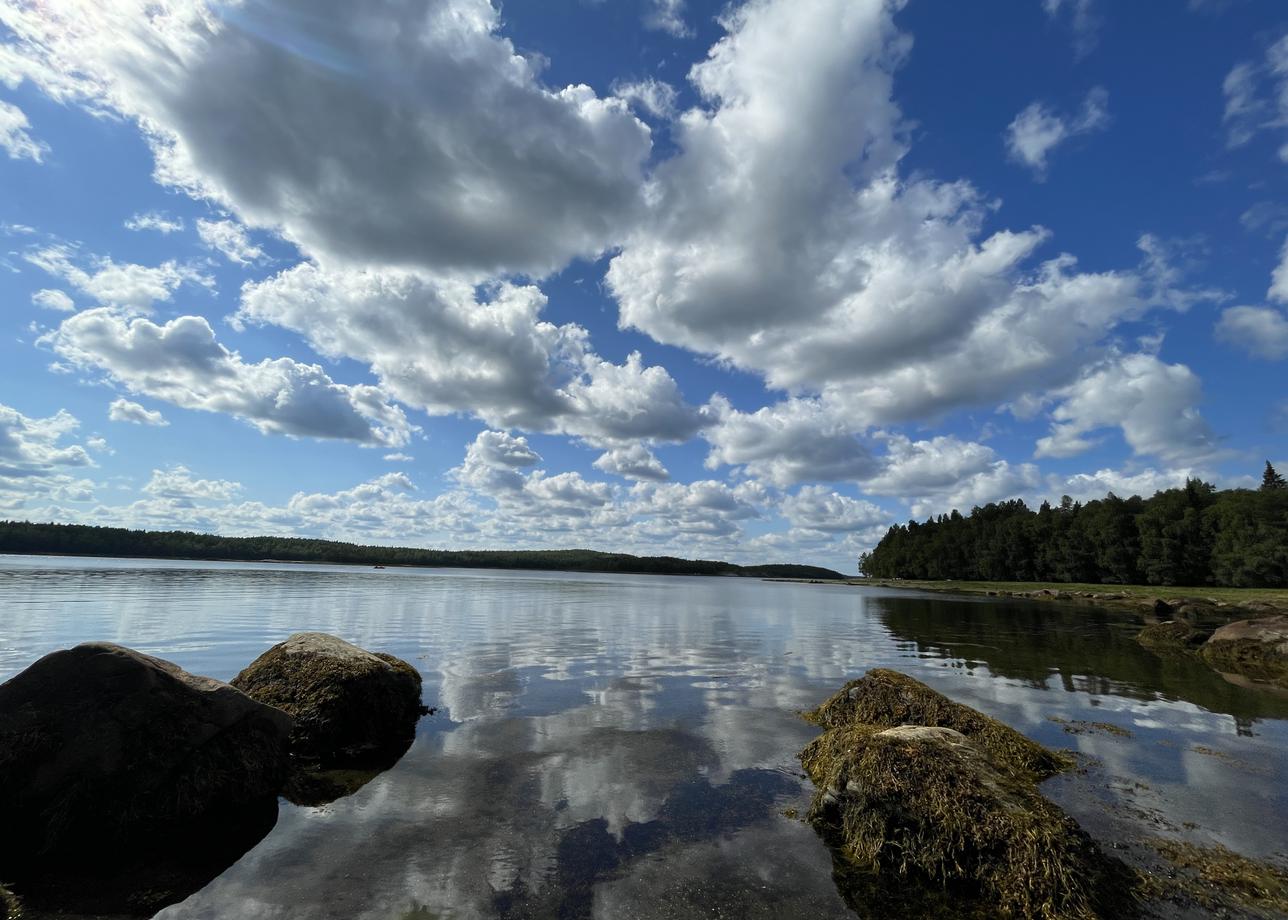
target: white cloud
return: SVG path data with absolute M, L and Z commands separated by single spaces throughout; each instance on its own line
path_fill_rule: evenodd
M 600 98 L 586 85 L 550 88 L 541 83 L 538 59 L 520 54 L 500 32 L 500 14 L 488 0 L 394 0 L 376 7 L 337 0 L 294 0 L 240 6 L 234 18 L 202 0 L 188 0 L 159 7 L 150 0 L 75 0 L 67 5 L 24 5 L 7 12 L 13 70 L 56 98 L 136 118 L 154 149 L 159 180 L 224 206 L 250 227 L 277 230 L 308 253 L 337 264 L 410 267 L 467 273 L 476 279 L 501 272 L 545 274 L 577 255 L 593 256 L 612 243 L 641 202 L 642 169 L 652 147 L 649 130 L 620 99 Z
M 166 470 L 153 470 L 149 482 L 143 487 L 142 491 L 155 497 L 190 501 L 194 500 L 224 502 L 230 501 L 243 489 L 240 483 L 223 480 L 194 479 L 190 470 L 180 464 Z
M 1282 250 L 1280 262 L 1273 272 L 1272 277 L 1272 283 L 1268 293 L 1270 299 L 1283 303 L 1288 303 L 1288 240 L 1286 240 Z
M 677 93 L 674 87 L 667 83 L 651 77 L 639 81 L 616 83 L 612 87 L 614 96 L 637 105 L 653 116 L 664 119 L 670 119 L 675 113 Z
M 230 261 L 243 266 L 262 260 L 265 254 L 262 249 L 250 241 L 245 227 L 232 220 L 223 220 L 215 221 L 200 219 L 197 222 L 197 233 L 203 244 L 220 252 Z
M 670 478 L 668 471 L 654 454 L 641 444 L 632 444 L 627 446 L 614 448 L 604 453 L 594 461 L 593 466 L 602 471 L 638 481 L 664 481 Z
M 33 304 L 44 309 L 60 312 L 72 312 L 76 309 L 73 300 L 64 291 L 53 289 L 42 289 L 33 293 L 31 299 Z
M 1073 34 L 1075 58 L 1083 58 L 1092 51 L 1098 43 L 1099 37 L 1100 19 L 1094 8 L 1094 0 L 1042 0 L 1044 10 L 1053 21 L 1059 19 L 1068 10 L 1069 24 Z
M 1288 355 L 1288 319 L 1281 310 L 1267 307 L 1237 306 L 1224 310 L 1215 328 L 1217 339 L 1241 347 L 1254 356 L 1268 360 L 1278 360 Z
M 72 501 L 76 502 L 92 500 L 92 483 L 68 473 L 95 466 L 85 445 L 67 443 L 79 426 L 78 420 L 64 409 L 47 418 L 31 418 L 9 406 L 0 404 L 0 516 L 19 516 L 29 503 L 36 500 Z
M 398 447 L 407 443 L 413 429 L 402 412 L 378 386 L 336 384 L 320 367 L 282 358 L 250 363 L 218 343 L 208 322 L 201 316 L 182 316 L 162 324 L 98 307 L 72 316 L 41 339 L 61 357 L 79 368 L 100 369 L 134 393 L 146 395 L 188 409 L 226 413 L 245 420 L 262 432 L 306 437 L 344 439 L 370 445 Z
M 909 44 L 893 25 L 890 5 L 873 0 L 765 0 L 740 7 L 723 20 L 730 32 L 689 75 L 706 105 L 681 114 L 672 132 L 680 153 L 658 166 L 650 192 L 651 210 L 611 262 L 606 282 L 620 306 L 620 324 L 764 376 L 769 385 L 802 396 L 819 395 L 855 427 L 925 418 L 954 408 L 1004 400 L 1071 381 L 1117 323 L 1141 316 L 1155 305 L 1182 306 L 1175 290 L 1162 286 L 1148 257 L 1136 271 L 1079 272 L 1074 257 L 1060 254 L 1034 266 L 1031 259 L 1050 234 L 1042 228 L 982 233 L 992 207 L 970 184 L 898 176 L 908 133 L 893 99 L 892 73 Z
M 1095 444 L 1089 437 L 1102 428 L 1118 427 L 1131 450 L 1138 455 L 1150 455 L 1172 461 L 1195 461 L 1212 457 L 1216 451 L 1215 438 L 1196 407 L 1202 397 L 1200 379 L 1187 367 L 1180 364 L 1167 364 L 1152 354 L 1128 354 L 1111 358 L 1089 370 L 1080 380 L 1058 392 L 1051 435 L 1038 441 L 1037 457 L 1069 457 L 1086 451 Z
M 29 159 L 38 163 L 42 162 L 49 149 L 48 145 L 32 137 L 28 130 L 30 126 L 26 115 L 19 107 L 0 99 L 0 148 L 4 149 L 10 159 Z
M 647 6 L 643 21 L 646 28 L 666 32 L 676 37 L 688 37 L 693 33 L 685 21 L 684 14 L 686 4 L 685 0 L 646 0 Z
M 176 218 L 171 218 L 166 214 L 154 211 L 136 214 L 124 222 L 124 228 L 133 231 L 155 231 L 166 235 L 182 231 L 185 225 L 182 219 Z
M 1011 158 L 1033 170 L 1039 180 L 1045 178 L 1048 158 L 1054 149 L 1074 137 L 1106 129 L 1109 121 L 1107 107 L 1108 93 L 1098 86 L 1089 92 L 1080 111 L 1075 115 L 1064 115 L 1054 112 L 1041 102 L 1033 102 L 1018 114 L 1008 127 L 1005 138 L 1008 153 Z
M 807 530 L 835 533 L 866 530 L 890 523 L 890 517 L 885 511 L 870 502 L 859 500 L 839 494 L 825 486 L 803 486 L 796 494 L 784 497 L 780 506 L 782 513 L 794 526 Z
M 1281 131 L 1288 126 L 1288 34 L 1269 47 L 1261 61 L 1246 61 L 1235 65 L 1224 79 L 1222 87 L 1225 99 L 1223 120 L 1227 133 L 1227 146 L 1233 149 L 1244 146 L 1260 133 L 1267 131 Z M 1288 161 L 1288 144 L 1279 150 L 1280 158 Z
M 817 400 L 798 399 L 782 402 L 750 413 L 734 410 L 724 401 L 715 401 L 719 421 L 702 435 L 711 445 L 705 465 L 712 470 L 727 465 L 742 468 L 747 475 L 780 487 L 808 481 L 840 481 L 861 479 L 873 474 L 877 465 L 867 447 L 854 436 L 852 424 Z
M 526 438 L 499 431 L 482 431 L 468 447 L 463 464 L 454 471 L 457 480 L 468 487 L 490 495 L 522 490 L 525 480 L 522 471 L 540 462 L 542 457 L 530 448 Z
M 147 409 L 138 403 L 122 398 L 117 398 L 109 404 L 109 420 L 117 422 L 124 422 L 149 426 L 162 427 L 170 425 L 160 411 Z
M 60 243 L 25 252 L 24 259 L 52 275 L 63 279 L 100 303 L 143 311 L 148 310 L 153 303 L 169 301 L 180 286 L 186 284 L 213 287 L 212 279 L 189 267 L 172 260 L 155 267 L 129 263 L 116 263 L 111 258 L 93 257 L 86 260 L 90 266 L 88 270 L 78 264 L 79 254 L 74 247 Z
M 395 452 L 393 453 L 385 454 L 382 459 L 388 462 L 401 463 L 406 463 L 414 461 L 414 457 L 402 452 Z
M 393 395 L 432 414 L 471 413 L 493 427 L 567 434 L 602 447 L 641 440 L 684 441 L 708 422 L 703 412 L 686 404 L 676 383 L 663 368 L 645 366 L 638 352 L 617 366 L 589 352 L 587 331 L 573 323 L 560 326 L 539 319 L 547 300 L 538 288 L 504 283 L 491 287 L 489 300 L 478 303 L 472 283 L 399 271 L 328 271 L 306 262 L 262 282 L 244 286 L 239 321 L 276 324 L 300 332 L 321 355 L 348 357 L 367 363 Z

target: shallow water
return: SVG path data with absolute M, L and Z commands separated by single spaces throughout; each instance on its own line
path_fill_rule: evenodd
M 284 804 L 270 834 L 211 884 L 157 916 L 178 918 L 787 917 L 851 917 L 832 885 L 830 856 L 806 825 L 783 814 L 809 801 L 794 755 L 817 731 L 795 716 L 874 665 L 897 668 L 1049 745 L 1082 751 L 1086 770 L 1050 781 L 1042 788 L 1106 843 L 1144 833 L 1172 835 L 1260 857 L 1288 851 L 1288 696 L 1232 684 L 1195 662 L 1157 658 L 1132 641 L 1139 623 L 1128 613 L 1010 600 L 959 599 L 883 589 L 762 582 L 748 579 L 443 570 L 0 557 L 0 681 L 47 652 L 91 639 L 117 642 L 169 659 L 194 672 L 227 680 L 267 647 L 298 630 L 322 630 L 411 661 L 424 675 L 424 702 L 439 711 L 421 721 L 415 743 L 399 764 L 347 797 L 314 809 Z M 1131 733 L 1070 732 L 1056 719 L 1113 724 Z

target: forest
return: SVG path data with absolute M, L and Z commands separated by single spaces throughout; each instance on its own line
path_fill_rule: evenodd
M 243 561 L 279 561 L 391 566 L 490 568 L 652 574 L 714 575 L 822 579 L 839 579 L 844 576 L 830 569 L 806 565 L 778 564 L 743 566 L 721 561 L 684 559 L 666 556 L 645 557 L 578 549 L 560 550 L 447 550 L 361 545 L 317 539 L 266 536 L 230 537 L 179 531 L 146 531 L 83 525 L 0 521 L 0 553 Z
M 867 577 L 936 580 L 1052 582 L 1177 586 L 1282 587 L 1288 584 L 1288 483 L 1267 461 L 1261 488 L 1220 490 L 1195 478 L 1182 487 L 1158 492 L 1150 498 L 1114 496 L 1081 504 L 1065 496 L 1057 507 L 1045 502 L 1035 512 L 1019 499 L 974 508 L 965 517 L 957 511 L 925 521 L 892 526 L 876 547 L 859 558 L 860 572 Z

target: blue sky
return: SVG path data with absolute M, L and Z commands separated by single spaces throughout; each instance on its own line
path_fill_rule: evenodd
M 1099 0 L 1020 0 L 990 5 L 862 0 L 510 0 L 391 0 L 378 6 L 314 0 L 61 0 L 0 3 L 0 516 L 448 547 L 569 546 L 735 559 L 815 562 L 848 570 L 890 523 L 1001 499 L 1151 493 L 1197 474 L 1226 487 L 1252 483 L 1266 458 L 1288 465 L 1288 9 L 1251 0 L 1113 4 Z

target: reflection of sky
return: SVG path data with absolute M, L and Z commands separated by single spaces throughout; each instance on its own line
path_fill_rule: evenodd
M 0 560 L 5 632 L 0 637 L 0 679 L 47 651 L 89 639 L 109 639 L 172 659 L 189 670 L 227 679 L 269 645 L 298 629 L 319 629 L 408 659 L 425 674 L 425 702 L 441 711 L 421 722 L 420 737 L 402 762 L 351 797 L 314 810 L 285 806 L 271 835 L 209 887 L 163 913 L 166 918 L 402 917 L 417 906 L 451 918 L 544 915 L 613 917 L 709 915 L 714 910 L 846 917 L 832 887 L 830 857 L 807 828 L 780 813 L 806 802 L 794 756 L 816 731 L 794 715 L 874 665 L 895 666 L 1045 742 L 1079 750 L 1098 765 L 1048 783 L 1048 793 L 1098 833 L 1114 836 L 1199 824 L 1194 838 L 1257 855 L 1283 846 L 1271 816 L 1288 813 L 1288 703 L 1182 665 L 1160 664 L 1131 640 L 1131 631 L 1082 609 L 1066 616 L 1055 606 L 965 604 L 904 593 L 725 579 L 163 563 L 11 560 Z M 1067 733 L 1052 718 L 1109 722 L 1131 730 L 1133 737 Z

